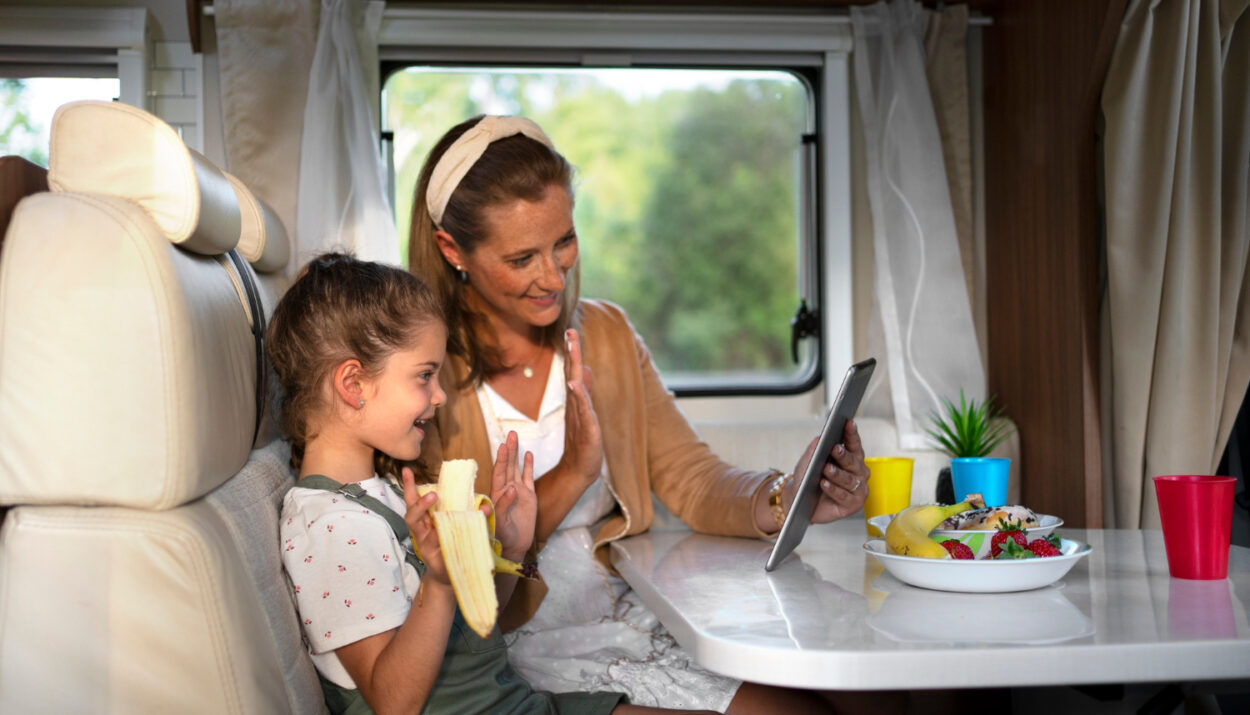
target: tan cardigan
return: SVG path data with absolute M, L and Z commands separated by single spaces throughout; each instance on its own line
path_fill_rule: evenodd
M 696 531 L 717 535 L 763 537 L 754 522 L 756 500 L 762 497 L 771 473 L 741 470 L 718 459 L 695 433 L 664 386 L 652 362 L 649 352 L 622 309 L 608 302 L 583 299 L 573 325 L 580 333 L 584 360 L 593 373 L 592 401 L 599 421 L 612 492 L 619 507 L 595 536 L 596 557 L 607 564 L 607 542 L 647 530 L 653 519 L 651 492 L 676 516 Z M 450 356 L 440 379 L 448 396 L 425 436 L 420 462 L 426 474 L 434 474 L 443 459 L 474 458 L 479 464 L 477 491 L 489 494 L 492 455 L 481 409 L 472 386 L 454 389 L 469 371 L 463 361 Z M 522 581 L 500 622 L 507 631 L 532 617 L 546 592 L 545 583 Z

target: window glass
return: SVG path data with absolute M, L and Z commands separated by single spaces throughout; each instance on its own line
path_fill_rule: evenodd
M 802 137 L 808 130 L 811 100 L 807 85 L 792 73 L 777 70 L 671 69 L 498 69 L 409 67 L 389 76 L 383 92 L 384 128 L 392 131 L 397 221 L 405 254 L 414 186 L 428 151 L 446 129 L 474 114 L 520 114 L 536 120 L 575 167 L 575 219 L 582 253 L 582 296 L 608 299 L 625 307 L 668 382 L 677 389 L 713 385 L 793 386 L 809 372 L 813 354 L 800 366 L 790 356 L 790 320 L 799 304 L 800 192 L 803 186 Z
M 114 100 L 119 94 L 119 80 L 115 78 L 38 77 L 34 78 L 0 78 L 0 155 L 17 155 L 46 167 L 52 117 L 57 107 L 67 102 L 87 99 Z

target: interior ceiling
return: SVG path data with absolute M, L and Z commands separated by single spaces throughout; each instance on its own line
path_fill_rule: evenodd
M 633 7 L 662 7 L 673 11 L 682 7 L 697 8 L 753 8 L 765 10 L 792 9 L 818 10 L 823 9 L 839 9 L 854 5 L 869 5 L 881 0 L 774 0 L 770 1 L 752 0 L 603 0 L 597 2 L 586 2 L 582 0 L 545 0 L 539 3 L 532 0 L 494 0 L 493 2 L 465 3 L 480 7 L 528 6 L 533 7 L 577 7 L 585 9 Z M 968 0 L 963 3 L 950 3 L 968 5 L 971 10 L 988 14 L 1003 0 Z M 389 0 L 392 5 L 446 5 L 449 3 L 418 0 Z M 940 2 L 923 2 L 927 6 L 932 7 L 944 4 Z

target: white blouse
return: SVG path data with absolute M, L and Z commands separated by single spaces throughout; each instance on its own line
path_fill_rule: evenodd
M 522 458 L 526 449 L 534 454 L 534 474 L 536 479 L 556 466 L 562 457 L 564 445 L 567 388 L 564 381 L 563 356 L 556 352 L 551 364 L 537 420 L 531 419 L 516 408 L 487 384 L 483 382 L 476 392 L 484 418 L 492 454 L 496 453 L 509 431 L 516 431 Z M 615 501 L 606 483 L 607 465 L 605 460 L 599 479 L 584 492 L 561 523 L 560 529 L 592 526 L 611 513 L 615 506 Z
M 607 570 L 593 555 L 594 536 L 604 519 L 615 509 L 615 500 L 608 486 L 606 461 L 599 477 L 581 496 L 539 553 L 539 569 L 550 590 L 531 620 L 507 636 L 509 663 L 537 689 L 558 692 L 607 690 L 625 692 L 635 704 L 724 711 L 739 685 L 739 681 L 714 674 L 696 665 L 622 579 Z M 544 474 L 558 463 L 564 450 L 566 392 L 562 355 L 556 355 L 549 372 L 537 420 L 529 419 L 484 383 L 477 391 L 492 449 L 496 451 L 510 429 L 517 432 L 521 449 L 534 452 L 536 475 Z

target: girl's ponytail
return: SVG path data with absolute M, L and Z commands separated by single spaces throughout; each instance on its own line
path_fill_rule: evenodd
M 442 304 L 425 283 L 401 268 L 361 260 L 344 253 L 329 253 L 317 256 L 308 263 L 275 308 L 266 334 L 266 349 L 282 389 L 280 403 L 282 431 L 291 444 L 291 466 L 298 472 L 306 443 L 315 436 L 317 416 L 326 409 L 323 387 L 336 366 L 348 359 L 359 360 L 366 375 L 379 375 L 391 354 L 412 344 L 422 332 L 434 324 L 445 324 Z M 379 472 L 399 475 L 392 459 L 386 457 Z

